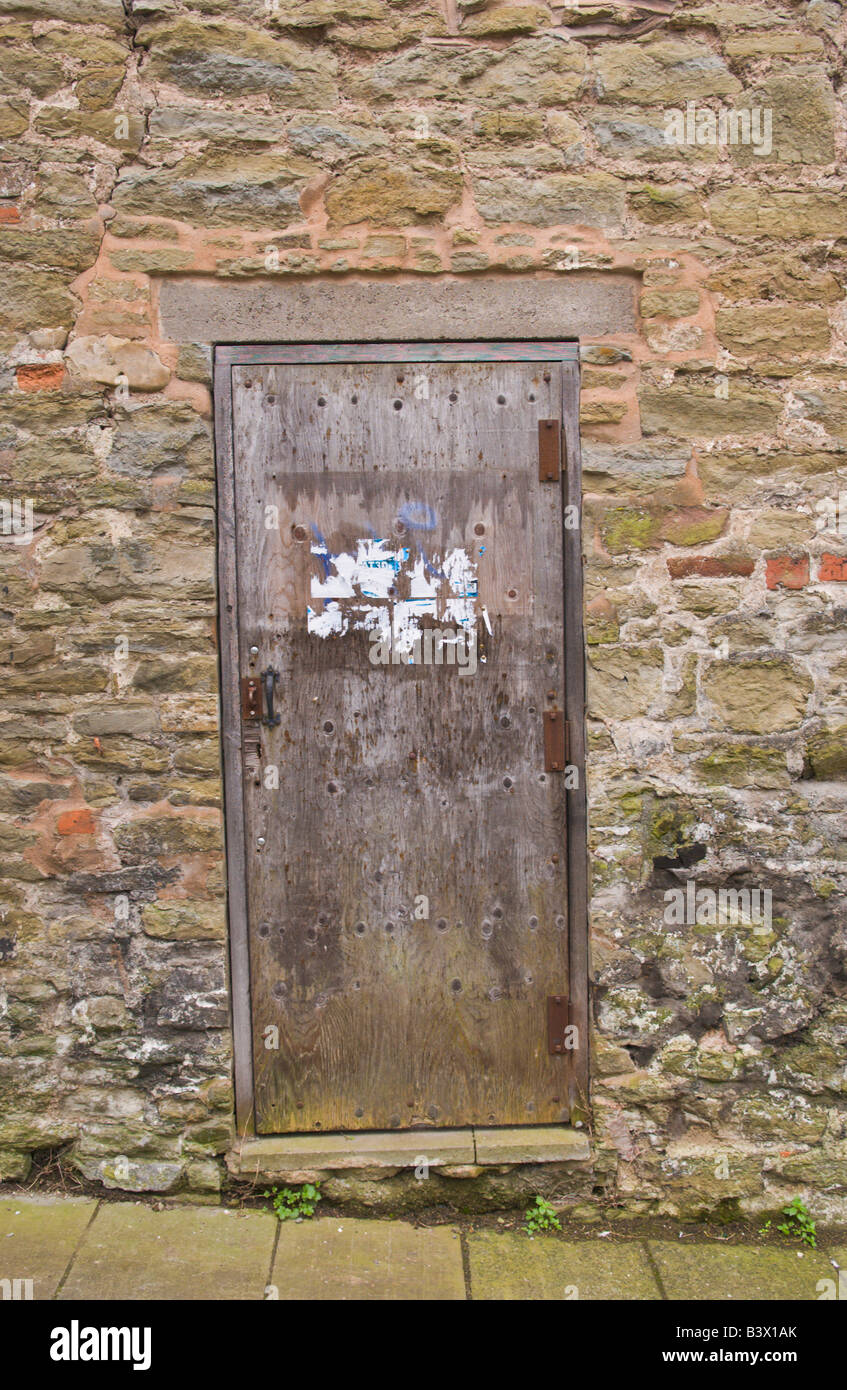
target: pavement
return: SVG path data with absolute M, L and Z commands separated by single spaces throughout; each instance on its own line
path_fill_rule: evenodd
M 522 1231 L 413 1225 L 403 1220 L 378 1220 L 322 1215 L 308 1221 L 280 1223 L 271 1212 L 203 1206 L 154 1207 L 144 1202 L 100 1202 L 90 1198 L 11 1194 L 0 1197 L 0 1299 L 31 1297 L 36 1300 L 491 1300 L 815 1300 L 838 1297 L 838 1266 L 842 1268 L 841 1297 L 847 1299 L 847 1243 L 815 1251 L 703 1240 L 688 1229 L 678 1240 L 612 1236 L 570 1240 L 566 1233 L 529 1236 Z

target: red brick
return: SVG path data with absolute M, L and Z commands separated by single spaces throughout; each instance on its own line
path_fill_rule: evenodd
M 20 220 L 20 212 L 18 208 L 14 206 L 7 206 L 5 207 L 0 207 L 0 224 L 7 224 L 18 223 Z
M 847 582 L 847 556 L 840 556 L 830 553 L 822 553 L 818 576 L 819 582 Z
M 810 576 L 810 562 L 806 552 L 796 556 L 786 552 L 767 559 L 766 566 L 766 587 L 771 590 L 781 587 L 793 590 L 801 589 L 808 584 Z
M 61 362 L 53 364 L 32 364 L 18 367 L 16 374 L 17 386 L 23 391 L 31 392 L 56 389 L 61 386 L 64 376 L 64 366 Z
M 95 826 L 91 809 L 84 807 L 61 813 L 57 820 L 57 830 L 60 835 L 88 835 L 95 833 Z
M 672 579 L 681 579 L 693 576 L 704 577 L 748 577 L 753 573 L 754 563 L 751 559 L 740 557 L 693 556 L 669 558 L 666 563 Z

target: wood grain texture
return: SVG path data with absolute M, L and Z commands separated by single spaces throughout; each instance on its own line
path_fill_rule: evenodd
M 252 365 L 232 368 L 239 671 L 279 669 L 279 728 L 245 727 L 244 815 L 257 1132 L 547 1123 L 569 1118 L 572 1059 L 547 1053 L 546 996 L 568 992 L 566 805 L 563 778 L 544 772 L 543 709 L 565 706 L 562 485 L 538 482 L 538 419 L 559 414 L 563 368 L 555 362 L 456 362 Z M 372 666 L 365 631 L 324 638 L 306 631 L 312 579 L 323 574 L 311 543 L 317 530 L 332 554 L 351 553 L 364 537 L 381 537 L 437 563 L 459 548 L 478 561 L 479 598 L 493 628 L 475 674 L 438 666 Z M 399 515 L 426 518 L 426 528 L 397 526 Z M 279 789 L 264 786 L 264 768 L 278 767 Z M 429 916 L 414 916 L 423 896 Z

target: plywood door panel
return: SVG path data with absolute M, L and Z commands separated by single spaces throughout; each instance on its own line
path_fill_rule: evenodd
M 543 710 L 564 705 L 561 489 L 538 481 L 537 420 L 561 413 L 561 368 L 553 362 L 237 366 L 232 370 L 237 574 L 241 671 L 279 670 L 277 728 L 244 725 L 244 813 L 257 1131 L 265 1133 L 297 1130 L 538 1123 L 568 1118 L 569 1059 L 547 1051 L 546 997 L 567 992 L 565 793 L 561 776 L 544 771 Z M 444 610 L 469 612 L 481 637 L 477 670 L 418 664 L 372 665 L 369 621 L 406 610 L 416 564 L 436 592 L 437 622 L 445 627 Z M 364 553 L 394 557 L 393 593 L 385 592 L 382 569 L 355 572 L 348 596 L 330 599 L 319 592 Z M 448 579 L 463 556 L 467 572 L 457 607 Z

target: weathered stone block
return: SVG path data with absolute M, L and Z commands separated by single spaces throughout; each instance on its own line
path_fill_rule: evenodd
M 829 349 L 831 332 L 826 310 L 818 308 L 759 304 L 760 305 L 719 309 L 716 315 L 716 333 L 719 340 L 730 351 L 741 356 L 787 353 L 792 356 L 798 353 L 825 352 Z
M 588 669 L 588 713 L 593 718 L 624 719 L 645 714 L 660 696 L 664 662 L 661 647 L 630 647 L 626 649 L 594 648 L 589 652 Z
M 175 814 L 168 817 L 142 818 L 117 826 L 114 831 L 114 840 L 119 850 L 134 857 L 213 852 L 220 851 L 222 840 L 221 830 L 218 816 L 212 822 Z
M 681 288 L 679 289 L 652 289 L 642 293 L 640 304 L 641 313 L 644 318 L 661 316 L 674 318 L 691 316 L 697 313 L 700 303 L 700 297 L 696 290 Z
M 701 386 L 680 382 L 665 390 L 646 389 L 640 395 L 642 426 L 646 434 L 665 432 L 687 438 L 714 438 L 726 435 L 768 433 L 774 430 L 781 411 L 781 403 L 775 394 L 731 383 L 728 396 L 724 398 Z
M 165 386 L 170 378 L 170 373 L 153 350 L 130 340 L 120 339 L 108 335 L 104 337 L 84 336 L 72 339 L 67 349 L 65 359 L 72 373 L 84 380 L 114 385 L 123 377 L 130 388 L 146 391 L 156 391 Z
M 171 169 L 151 172 L 141 169 L 123 171 L 112 197 L 113 206 L 125 212 L 154 214 L 208 227 L 247 225 L 272 227 L 299 219 L 301 212 L 299 197 L 313 169 L 296 157 L 284 160 L 264 155 L 235 157 L 224 154 L 212 154 L 206 157 L 188 156 Z
M 624 42 L 599 46 L 594 61 L 605 99 L 618 98 L 638 104 L 651 105 L 661 102 L 674 107 L 684 107 L 686 100 L 735 95 L 741 91 L 741 85 L 720 56 L 696 42 L 667 39 L 652 39 L 644 43 Z
M 76 300 L 67 288 L 68 276 L 48 270 L 34 270 L 23 265 L 6 268 L 0 280 L 0 321 L 6 329 L 29 330 L 42 326 L 62 326 L 68 329 L 74 321 Z
M 124 112 L 112 110 L 92 111 L 57 106 L 53 107 L 43 107 L 34 117 L 33 124 L 38 133 L 56 141 L 68 141 L 83 138 L 111 148 L 123 154 L 136 152 L 140 147 L 145 134 L 143 117 L 129 111 Z
M 480 214 L 486 222 L 515 222 L 541 226 L 565 225 L 620 226 L 625 214 L 625 194 L 623 182 L 611 175 L 599 173 L 585 175 L 551 174 L 541 179 L 526 179 L 515 176 L 494 178 L 477 177 L 473 184 L 475 201 Z
M 507 93 L 509 110 L 516 105 L 534 108 L 564 104 L 577 95 L 586 66 L 586 49 L 577 43 L 565 44 L 541 37 L 520 40 L 503 49 L 481 45 L 452 51 L 422 45 L 350 73 L 344 81 L 345 90 L 357 100 L 367 102 L 395 101 L 397 91 L 414 92 L 416 101 L 441 100 L 491 99 L 498 106 L 503 106 L 503 94 Z
M 214 141 L 215 145 L 235 144 L 242 149 L 251 145 L 274 144 L 282 141 L 289 126 L 288 117 L 254 112 L 244 112 L 203 107 L 159 107 L 150 112 L 149 129 L 151 140 L 172 142 L 188 140 Z
M 829 781 L 847 780 L 847 722 L 821 731 L 812 735 L 807 739 L 805 756 L 806 774 L 816 780 Z
M 226 940 L 226 918 L 223 903 L 200 904 L 175 902 L 152 904 L 144 907 L 141 916 L 144 931 L 147 935 L 158 939 L 175 940 Z
M 704 216 L 703 205 L 691 187 L 678 185 L 645 185 L 639 190 L 630 195 L 630 205 L 642 220 L 652 224 L 687 222 L 699 222 Z
M 841 298 L 841 287 L 837 279 L 830 271 L 816 267 L 812 261 L 796 255 L 769 252 L 750 258 L 734 260 L 713 270 L 706 281 L 707 289 L 718 291 L 725 298 L 735 300 L 763 300 L 770 297 L 818 303 L 833 303 Z
M 786 787 L 791 783 L 786 764 L 785 752 L 781 749 L 740 744 L 727 744 L 714 749 L 698 760 L 695 766 L 698 778 L 708 785 L 716 787 L 726 786 L 739 787 L 772 788 Z
M 705 671 L 702 678 L 703 689 L 715 710 L 712 723 L 729 728 L 737 733 L 769 733 L 798 728 L 804 718 L 812 683 L 807 671 L 789 659 L 780 656 L 750 659 L 731 657 L 727 660 L 714 662 Z
M 411 161 L 365 158 L 353 163 L 333 181 L 326 195 L 326 207 L 332 223 L 347 225 L 371 219 L 384 224 L 407 224 L 443 214 L 460 199 L 462 191 L 462 179 L 458 170 L 439 167 L 422 160 Z
M 462 37 L 496 37 L 530 33 L 550 21 L 550 13 L 546 6 L 534 4 L 496 4 L 479 13 L 472 14 L 464 19 L 461 28 Z
M 732 147 L 733 158 L 740 165 L 747 167 L 761 165 L 767 166 L 774 162 L 808 165 L 828 165 L 835 160 L 835 127 L 836 99 L 826 71 L 814 67 L 802 68 L 796 71 L 772 71 L 744 103 L 772 112 L 772 151 L 767 154 L 758 154 L 753 144 L 738 144 Z
M 332 110 L 338 98 L 335 77 L 338 62 L 332 54 L 240 26 L 217 21 L 200 22 L 186 16 L 159 24 L 141 26 L 136 36 L 138 44 L 150 50 L 149 75 L 201 96 L 243 96 L 266 93 L 280 106 Z
M 709 200 L 708 209 L 713 226 L 719 231 L 749 236 L 772 236 L 783 242 L 792 238 L 839 236 L 847 215 L 847 194 L 814 190 L 799 192 L 748 188 L 737 186 L 718 192 Z

